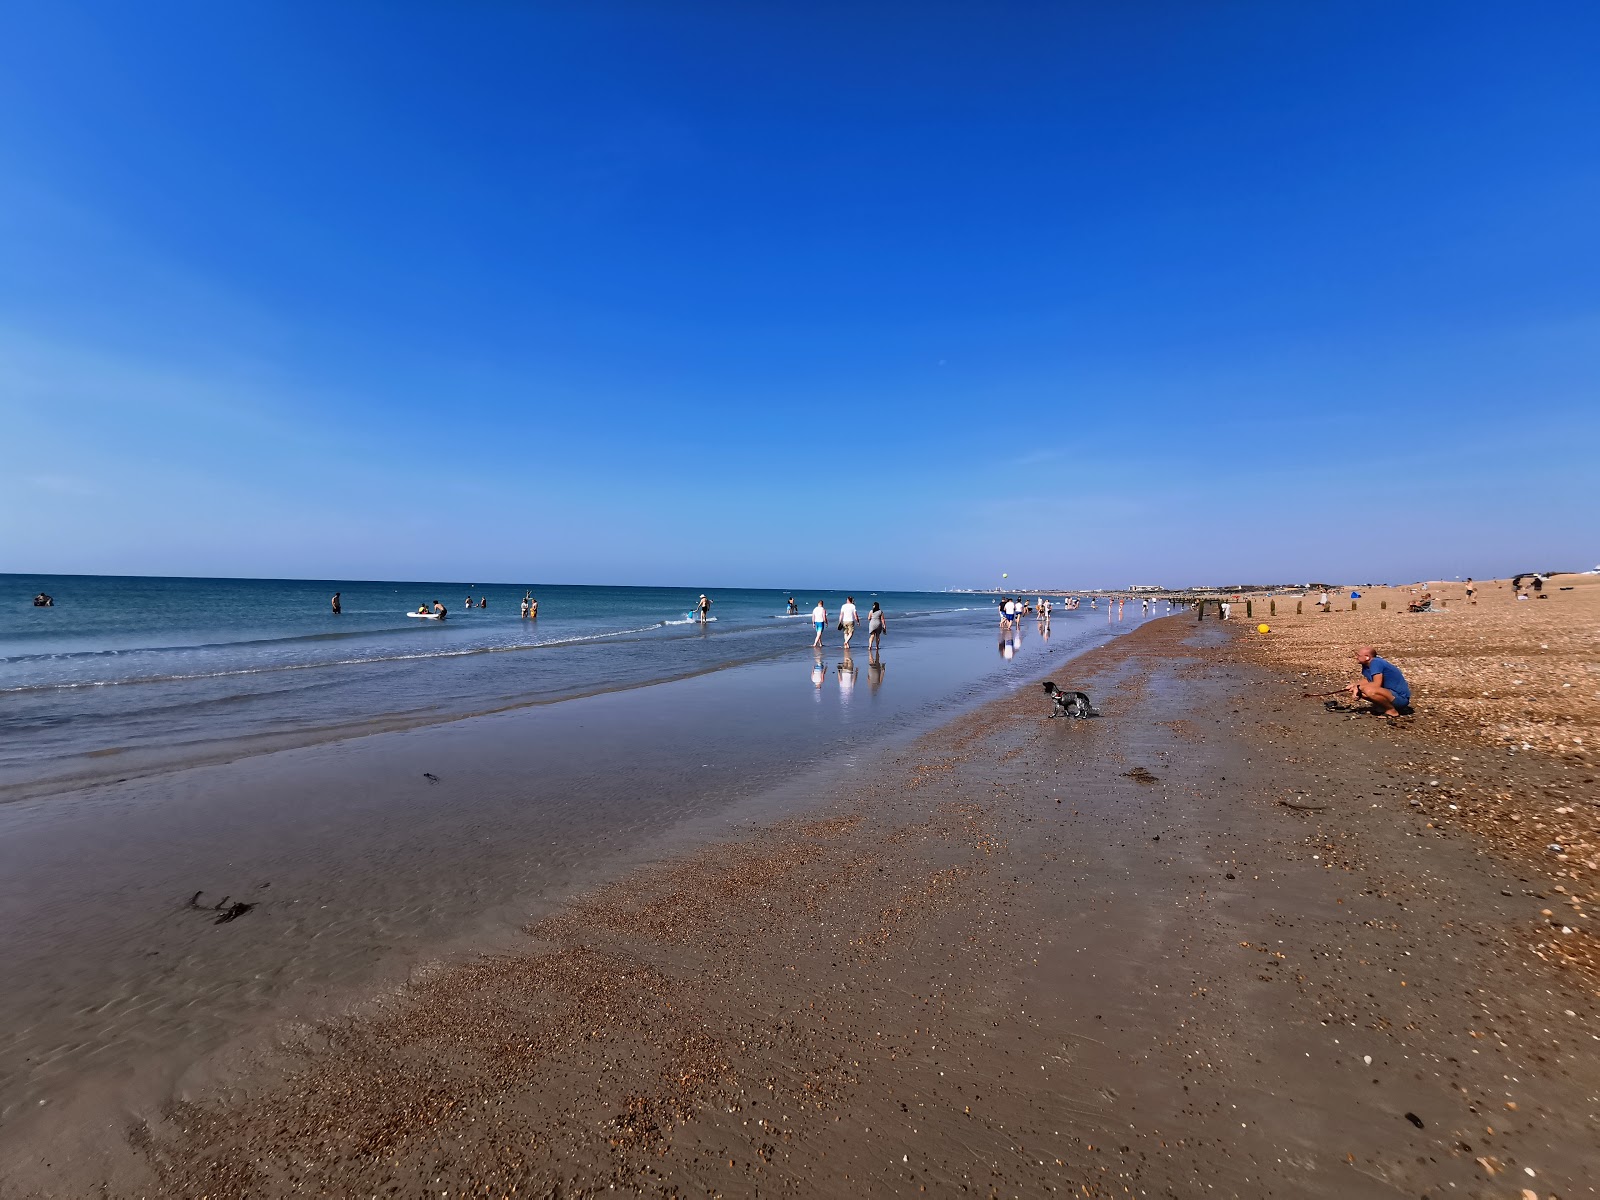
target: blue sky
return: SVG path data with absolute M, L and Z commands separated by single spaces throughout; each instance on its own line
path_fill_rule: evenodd
M 1366 3 L 891 4 L 107 3 L 8 4 L 0 53 L 0 423 L 7 480 L 0 506 L 0 570 L 788 586 L 796 579 L 889 586 L 990 585 L 1001 575 L 1068 585 L 1460 575 L 1594 564 L 1600 557 L 1596 461 L 1600 446 L 1600 9 L 1588 4 Z

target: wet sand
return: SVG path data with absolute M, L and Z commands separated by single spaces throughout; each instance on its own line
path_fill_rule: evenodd
M 1542 869 L 1412 805 L 1428 776 L 1409 766 L 1427 735 L 1328 714 L 1299 698 L 1298 673 L 1248 662 L 1234 630 L 1173 617 L 1052 670 L 1057 682 L 1088 686 L 1103 716 L 1083 722 L 1045 720 L 1039 694 L 1027 689 L 871 761 L 820 792 L 813 810 L 576 897 L 496 952 L 393 988 L 356 1011 L 241 1043 L 186 1073 L 176 1103 L 157 1117 L 78 1130 L 65 1120 L 8 1163 L 6 1195 L 231 1196 L 708 1194 L 1503 1196 L 1594 1195 L 1600 1084 L 1599 996 L 1582 970 L 1537 957 L 1521 935 L 1557 882 Z

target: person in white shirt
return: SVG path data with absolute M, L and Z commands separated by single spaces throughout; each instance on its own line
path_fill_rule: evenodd
M 1015 624 L 1017 617 L 1017 605 L 1015 599 L 1007 598 L 1004 607 L 1005 618 L 1008 623 Z
M 853 601 L 853 597 L 847 596 L 847 600 L 841 607 L 839 614 L 839 622 L 840 628 L 844 635 L 844 649 L 849 650 L 854 630 L 858 617 L 858 611 Z
M 815 630 L 814 647 L 820 647 L 822 643 L 823 632 L 828 618 L 828 614 L 824 603 L 819 600 L 812 614 Z

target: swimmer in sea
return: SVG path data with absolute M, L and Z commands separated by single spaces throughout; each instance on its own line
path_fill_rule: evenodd
M 799 611 L 796 599 L 792 595 L 787 602 L 787 610 L 789 615 L 798 615 Z
M 443 620 L 447 614 L 447 609 L 441 603 L 436 600 L 433 604 L 433 612 L 436 617 Z
M 697 603 L 696 609 L 700 623 L 706 623 L 709 618 L 709 610 L 712 602 L 705 594 L 701 594 Z
M 341 593 L 336 591 L 331 598 L 331 609 L 333 615 L 341 615 L 342 611 L 341 606 Z

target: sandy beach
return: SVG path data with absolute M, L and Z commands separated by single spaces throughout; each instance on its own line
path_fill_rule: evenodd
M 1583 658 L 1595 590 L 1516 605 L 1514 630 L 1487 606 L 1430 618 L 1384 611 L 1278 618 L 1273 636 L 1175 615 L 1050 669 L 1057 682 L 1088 688 L 1102 715 L 1090 721 L 1049 720 L 1037 689 L 1022 689 L 914 741 L 859 760 L 797 815 L 674 857 L 580 894 L 487 953 L 391 987 L 338 1015 L 241 1039 L 184 1074 L 164 1111 L 97 1123 L 47 1122 L 8 1152 L 6 1196 L 727 1195 L 1581 1196 L 1595 1194 L 1600 982 L 1586 953 L 1596 806 L 1580 732 L 1543 732 L 1557 714 L 1593 721 L 1593 695 L 1517 706 L 1515 755 L 1497 734 L 1503 707 L 1466 717 L 1480 644 L 1505 661 L 1526 639 Z M 1340 657 L 1351 640 L 1371 640 L 1409 671 L 1421 715 L 1399 724 L 1329 712 L 1300 696 L 1351 677 Z M 1521 675 L 1545 696 L 1564 667 L 1535 662 Z

